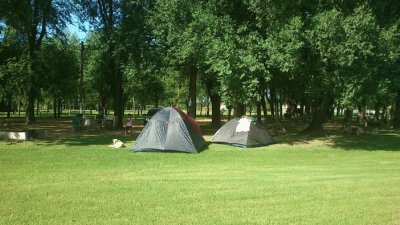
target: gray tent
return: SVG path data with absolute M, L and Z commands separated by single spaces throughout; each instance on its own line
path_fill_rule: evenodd
M 141 132 L 131 150 L 135 152 L 142 151 L 178 151 L 192 153 L 197 153 L 207 144 L 201 134 L 200 128 L 196 121 L 177 108 L 167 107 L 157 112 L 146 125 Z
M 215 143 L 222 143 L 229 144 L 242 147 L 253 147 L 269 145 L 274 143 L 273 138 L 269 134 L 263 125 L 257 121 L 246 117 L 241 118 L 236 118 L 229 121 L 216 132 L 211 141 Z

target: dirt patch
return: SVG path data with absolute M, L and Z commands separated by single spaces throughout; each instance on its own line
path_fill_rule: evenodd
M 73 126 L 71 119 L 63 118 L 59 119 L 49 118 L 36 118 L 36 122 L 31 125 L 26 125 L 23 119 L 19 118 L 7 118 L 7 122 L 3 123 L 0 127 L 0 131 L 5 131 L 9 132 L 14 131 L 46 131 L 47 137 L 49 139 L 57 139 L 66 137 L 77 136 L 109 135 L 122 136 L 124 135 L 124 129 L 116 130 L 112 130 L 106 129 L 102 127 L 93 127 L 89 129 L 84 129 L 81 131 L 76 131 Z M 140 132 L 143 127 L 138 121 L 137 124 L 134 124 L 132 133 L 127 135 L 135 136 L 140 133 Z
M 267 130 L 277 143 L 293 145 L 312 145 L 335 146 L 343 148 L 374 149 L 387 149 L 391 150 L 394 146 L 387 144 L 389 146 L 379 145 L 373 140 L 382 139 L 381 143 L 399 143 L 397 135 L 388 135 L 388 132 L 394 132 L 392 129 L 382 130 L 382 134 L 373 138 L 369 135 L 353 136 L 346 134 L 345 130 L 341 129 L 342 123 L 338 120 L 329 121 L 324 124 L 324 133 L 318 136 L 308 135 L 301 132 L 307 127 L 309 120 L 303 118 L 287 119 L 276 122 L 268 121 L 265 124 Z M 52 139 L 52 140 L 77 136 L 111 136 L 114 138 L 123 138 L 125 129 L 115 130 L 110 130 L 103 128 L 97 128 L 85 129 L 81 131 L 74 131 L 71 118 L 61 118 L 57 119 L 48 117 L 46 118 L 42 117 L 37 118 L 34 125 L 24 125 L 24 118 L 0 118 L 3 122 L 0 127 L 0 131 L 17 131 L 46 130 L 47 139 Z M 218 129 L 211 126 L 211 118 L 201 117 L 197 119 L 205 139 L 209 141 Z M 140 119 L 135 119 L 133 125 L 133 131 L 128 134 L 129 140 L 135 140 L 143 128 L 143 121 Z M 221 126 L 228 121 L 224 118 Z

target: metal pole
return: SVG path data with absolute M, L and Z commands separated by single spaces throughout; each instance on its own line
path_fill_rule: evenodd
M 81 46 L 80 50 L 81 54 L 81 58 L 80 73 L 80 114 L 83 114 L 83 99 L 84 101 L 83 92 L 84 92 L 83 87 L 83 64 L 84 58 L 83 60 L 84 52 L 84 44 L 82 40 L 81 42 Z

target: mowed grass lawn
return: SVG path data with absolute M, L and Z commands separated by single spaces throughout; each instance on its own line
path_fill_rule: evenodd
M 327 138 L 323 140 L 314 140 L 309 143 L 291 144 L 282 143 L 266 147 L 249 149 L 213 144 L 199 154 L 169 153 L 131 153 L 129 149 L 134 140 L 124 137 L 128 147 L 123 149 L 107 148 L 112 136 L 74 137 L 51 141 L 17 142 L 0 141 L 0 224 L 281 224 L 400 224 L 400 135 L 393 133 L 380 136 L 346 137 Z

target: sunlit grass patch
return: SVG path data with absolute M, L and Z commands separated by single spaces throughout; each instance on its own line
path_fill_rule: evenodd
M 0 142 L 0 224 L 397 224 L 400 212 L 400 154 L 398 150 L 398 135 L 377 138 L 375 145 L 368 149 L 368 137 L 356 137 L 339 146 L 339 136 L 320 140 L 294 144 L 280 143 L 264 147 L 252 148 L 242 148 L 226 145 L 210 144 L 207 149 L 198 154 L 172 153 L 133 153 L 129 150 L 134 141 L 128 136 L 123 140 L 128 147 L 121 149 L 107 148 L 112 136 L 86 136 L 70 137 L 53 141 L 15 142 Z

